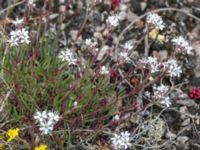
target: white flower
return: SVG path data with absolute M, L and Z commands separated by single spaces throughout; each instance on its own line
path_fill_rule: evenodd
M 38 122 L 42 122 L 47 119 L 47 111 L 40 112 L 38 111 L 33 115 L 35 116 L 33 116 L 37 123 Z
M 28 0 L 28 5 L 31 6 L 35 7 L 36 6 L 35 1 L 36 0 Z
M 67 65 L 76 65 L 77 64 L 77 60 L 74 55 L 71 51 L 72 50 L 67 49 L 62 51 L 61 51 L 58 57 L 63 61 L 65 61 L 69 64 Z
M 53 132 L 53 126 L 54 124 L 50 121 L 45 121 L 40 123 L 40 128 L 39 128 L 43 135 L 44 134 L 50 134 L 51 132 L 52 130 Z
M 151 12 L 150 12 L 146 19 L 147 23 L 152 24 L 156 27 L 155 28 L 162 30 L 165 28 L 164 22 L 163 21 L 161 17 L 155 13 Z
M 119 20 L 117 16 L 109 16 L 106 21 L 108 24 L 114 27 L 117 27 L 119 24 Z
M 86 39 L 85 42 L 86 45 L 89 46 L 92 44 L 92 39 L 90 38 L 88 39 Z
M 186 39 L 181 36 L 180 36 L 173 38 L 172 41 L 177 47 L 177 49 L 181 52 L 186 52 L 186 54 L 190 54 L 193 55 L 194 53 L 193 48 Z
M 170 98 L 168 96 L 166 97 L 163 99 L 162 99 L 160 103 L 166 105 L 168 107 L 170 107 L 171 103 Z
M 120 117 L 119 115 L 115 115 L 113 118 L 113 121 L 119 121 Z
M 127 52 L 121 52 L 120 51 L 119 56 L 125 60 L 125 61 L 129 61 L 130 59 Z
M 146 65 L 147 63 L 150 67 L 151 71 L 151 73 L 155 73 L 161 70 L 160 69 L 161 64 L 159 63 L 158 62 L 157 58 L 155 57 L 147 57 L 149 58 L 144 58 L 140 59 L 140 61 L 141 63 Z
M 56 123 L 60 118 L 57 112 L 49 112 L 51 111 L 47 112 L 46 110 L 41 112 L 37 111 L 34 115 L 35 116 L 33 116 L 36 121 L 36 123 L 38 123 L 39 128 L 43 135 L 44 134 L 50 134 L 51 132 L 52 130 L 53 132 L 53 128 Z
M 145 91 L 144 93 L 144 97 L 145 95 L 148 99 L 149 98 L 151 97 L 151 93 L 149 91 Z
M 13 20 L 13 24 L 16 26 L 17 26 L 23 23 L 23 19 L 24 18 L 20 19 L 17 18 L 14 22 Z
M 166 93 L 169 89 L 169 87 L 162 84 L 159 86 L 154 85 L 153 88 L 155 90 L 161 93 Z
M 123 47 L 125 48 L 123 49 L 131 50 L 133 47 L 132 43 L 129 41 L 125 43 Z
M 162 84 L 159 86 L 154 85 L 153 88 L 153 94 L 154 92 L 153 98 L 158 99 L 160 100 L 164 98 L 167 93 L 169 89 L 169 87 Z
M 164 64 L 164 66 L 169 70 L 167 70 L 171 77 L 180 77 L 180 76 L 182 72 L 181 66 L 178 65 L 176 60 L 175 59 L 171 59 L 166 62 L 162 64 Z
M 106 66 L 102 66 L 100 70 L 100 74 L 109 74 L 109 71 L 107 67 Z
M 78 103 L 77 101 L 74 101 L 73 106 L 76 107 L 77 107 Z
M 93 42 L 91 38 L 89 38 L 85 40 L 85 45 L 89 47 L 95 47 L 97 44 L 97 42 Z
M 49 120 L 54 121 L 52 122 L 57 122 L 59 120 L 59 116 L 57 112 L 48 112 L 48 116 Z
M 123 149 L 123 150 L 128 148 L 131 147 L 132 143 L 131 145 L 131 140 L 130 133 L 126 131 L 125 132 L 121 132 L 118 134 L 114 134 L 114 137 L 111 138 L 111 142 L 114 149 L 116 150 Z
M 22 29 L 18 29 L 10 32 L 10 39 L 8 40 L 8 44 L 9 42 L 11 46 L 18 46 L 20 44 L 24 44 L 22 43 L 28 44 L 30 43 L 29 36 L 29 32 L 24 28 Z
M 170 87 L 162 84 L 159 86 L 154 85 L 153 88 L 153 94 L 154 92 L 153 98 L 156 98 L 154 99 L 159 100 L 159 103 L 167 106 L 168 108 L 171 104 L 170 97 L 166 95 L 168 95 L 169 88 Z

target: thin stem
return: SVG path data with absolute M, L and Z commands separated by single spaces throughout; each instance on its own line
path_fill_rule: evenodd
M 9 6 L 9 7 L 6 8 L 0 11 L 0 15 L 1 14 L 10 9 L 19 5 L 23 4 L 25 1 L 26 0 L 22 1 L 21 1 Z

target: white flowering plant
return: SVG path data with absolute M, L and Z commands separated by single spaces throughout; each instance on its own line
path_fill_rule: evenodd
M 0 44 L 0 98 L 0 115 L 2 119 L 0 123 L 0 148 L 7 149 L 70 149 L 126 150 L 133 149 L 171 149 L 180 144 L 179 134 L 172 137 L 168 135 L 170 131 L 176 131 L 180 129 L 190 128 L 190 122 L 198 130 L 198 117 L 193 115 L 187 107 L 194 107 L 195 112 L 198 107 L 198 102 L 200 95 L 199 83 L 192 84 L 193 75 L 198 79 L 196 75 L 198 56 L 195 47 L 198 42 L 190 31 L 185 31 L 184 16 L 177 13 L 173 20 L 169 18 L 170 13 L 165 13 L 170 8 L 154 9 L 146 5 L 147 1 L 138 2 L 143 10 L 138 14 L 133 1 L 117 0 L 104 1 L 98 0 L 92 1 L 60 0 L 44 1 L 32 0 L 20 1 L 10 5 L 13 1 L 11 0 L 4 6 L 11 5 L 3 9 L 0 14 L 5 14 L 6 18 L 0 20 L 0 33 L 1 37 Z M 169 10 L 182 13 L 198 21 L 197 17 L 179 9 L 172 8 Z M 14 126 L 18 126 L 20 130 L 6 130 Z M 176 24 L 174 20 L 181 15 L 181 20 Z M 194 20 L 190 23 L 190 27 L 194 25 Z M 39 143 L 47 143 L 38 147 Z M 6 138 L 13 139 L 10 143 Z M 136 12 L 132 12 L 132 6 Z M 142 16 L 137 16 L 142 12 Z

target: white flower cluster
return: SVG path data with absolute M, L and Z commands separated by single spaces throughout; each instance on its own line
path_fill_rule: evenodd
M 10 39 L 8 40 L 8 44 L 9 42 L 11 46 L 18 46 L 20 44 L 24 44 L 22 43 L 29 44 L 30 42 L 29 32 L 24 28 L 20 29 L 16 29 L 16 30 L 10 32 Z
M 160 100 L 160 103 L 166 105 L 168 108 L 171 104 L 171 102 L 169 96 L 166 95 L 168 95 L 169 87 L 170 86 L 166 86 L 162 84 L 159 86 L 154 85 L 153 87 L 153 91 L 154 95 L 152 97 L 158 100 Z
M 118 16 L 109 16 L 106 21 L 107 23 L 108 24 L 114 27 L 117 27 L 119 25 L 119 21 Z
M 65 61 L 69 64 L 67 65 L 76 65 L 77 63 L 77 58 L 76 60 L 75 56 L 70 49 L 66 49 L 66 50 L 61 51 L 58 57 L 63 61 Z
M 123 132 L 118 133 L 120 134 L 114 134 L 114 137 L 111 138 L 111 141 L 112 145 L 115 150 L 123 150 L 129 148 L 132 144 L 131 145 L 131 140 L 130 133 L 127 131 Z
M 162 69 L 166 69 L 170 76 L 171 77 L 180 77 L 180 76 L 182 72 L 181 65 L 180 67 L 175 59 L 169 59 L 168 61 L 164 62 L 158 62 L 157 58 L 155 57 L 146 57 L 148 58 L 144 58 L 140 59 L 140 63 L 145 64 L 143 65 L 149 65 L 151 69 L 151 73 L 155 73 L 164 70 Z M 143 66 L 145 67 L 147 66 Z
M 109 74 L 109 70 L 106 66 L 102 66 L 100 70 L 100 74 Z
M 158 61 L 156 57 L 148 57 L 146 58 L 146 57 L 139 60 L 142 64 L 147 65 L 149 65 L 151 69 L 151 73 L 155 73 L 159 71 L 160 69 L 160 63 L 158 63 Z
M 178 51 L 183 52 L 187 54 L 189 54 L 193 55 L 194 53 L 193 48 L 186 39 L 181 36 L 179 36 L 174 38 L 173 37 L 172 41 L 178 50 Z
M 174 59 L 169 59 L 168 61 L 164 63 L 165 68 L 167 68 L 167 70 L 171 77 L 180 77 L 180 76 L 182 72 L 181 66 L 178 65 L 176 60 Z
M 165 28 L 164 22 L 163 21 L 161 17 L 155 13 L 151 12 L 150 12 L 146 19 L 147 23 L 152 24 L 156 27 L 155 28 L 162 30 Z
M 33 115 L 35 116 L 33 116 L 36 121 L 36 123 L 38 123 L 40 128 L 39 128 L 43 135 L 44 134 L 50 134 L 53 129 L 54 126 L 59 119 L 59 117 L 58 113 L 54 112 L 49 112 L 51 111 L 47 112 L 46 110 L 41 112 L 39 111 L 38 111 Z

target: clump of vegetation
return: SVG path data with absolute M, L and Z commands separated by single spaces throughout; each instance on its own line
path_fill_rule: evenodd
M 131 149 L 169 149 L 181 147 L 194 148 L 197 141 L 190 142 L 188 138 L 193 138 L 198 131 L 199 117 L 192 112 L 191 108 L 198 113 L 199 87 L 198 83 L 192 85 L 191 78 L 198 79 L 196 75 L 198 53 L 190 41 L 191 37 L 186 35 L 188 25 L 183 22 L 179 30 L 176 26 L 179 19 L 185 20 L 180 15 L 190 19 L 195 25 L 200 19 L 192 13 L 175 7 L 168 7 L 148 10 L 151 6 L 151 2 L 140 2 L 141 10 L 138 11 L 139 16 L 131 11 L 135 1 L 101 1 L 93 0 L 83 1 L 77 0 L 61 1 L 44 1 L 30 0 L 17 2 L 8 0 L 0 14 L 7 13 L 0 23 L 1 27 L 0 58 L 1 65 L 0 80 L 1 87 L 0 92 L 0 117 L 0 149 L 32 149 L 36 150 L 59 149 L 90 149 L 107 150 L 114 149 L 118 150 Z M 167 15 L 177 13 L 177 17 Z M 187 135 L 187 130 L 191 130 L 191 134 Z M 166 0 L 166 4 L 171 3 Z

